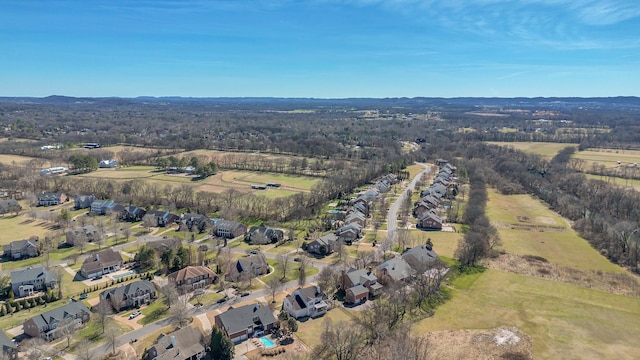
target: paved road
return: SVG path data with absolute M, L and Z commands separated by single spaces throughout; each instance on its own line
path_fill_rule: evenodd
M 415 163 L 425 168 L 424 170 L 415 176 L 409 184 L 402 192 L 398 199 L 393 203 L 389 209 L 388 213 L 387 224 L 387 231 L 394 244 L 396 239 L 397 221 L 398 217 L 397 214 L 403 202 L 406 197 L 406 190 L 409 189 L 412 191 L 415 189 L 416 184 L 424 175 L 428 174 L 431 170 L 431 166 L 421 163 Z

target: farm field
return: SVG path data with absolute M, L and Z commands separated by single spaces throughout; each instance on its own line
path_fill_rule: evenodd
M 619 167 L 617 162 L 620 161 L 622 165 L 632 165 L 635 163 L 640 163 L 640 151 L 636 150 L 603 149 L 589 149 L 577 152 L 574 157 L 585 161 L 584 171 L 587 171 L 593 168 L 593 166 L 604 165 L 606 168 Z
M 625 179 L 617 177 L 602 176 L 598 175 L 590 174 L 585 174 L 586 177 L 590 179 L 601 180 L 610 183 L 635 189 L 636 191 L 640 191 L 640 180 L 630 179 Z
M 195 191 L 223 192 L 231 189 L 245 193 L 252 193 L 270 198 L 284 197 L 302 192 L 307 192 L 321 180 L 318 178 L 305 176 L 274 173 L 243 171 L 223 171 L 202 181 L 192 181 L 192 177 L 184 175 L 168 175 L 152 166 L 134 166 L 115 169 L 101 169 L 95 172 L 78 175 L 87 178 L 106 178 L 124 181 L 138 179 L 161 185 L 188 185 L 193 187 Z M 255 190 L 250 188 L 253 183 L 263 185 L 268 182 L 272 182 L 281 184 L 280 188 L 268 188 L 264 190 Z
M 32 157 L 16 155 L 8 154 L 0 154 L 0 163 L 4 164 L 11 165 L 15 162 L 16 165 L 20 166 L 24 166 L 28 165 L 31 161 L 38 162 L 38 166 L 47 167 L 52 165 L 49 160 Z
M 578 144 L 564 143 L 538 142 L 487 142 L 487 143 L 500 146 L 508 146 L 525 152 L 532 153 L 548 157 L 552 157 L 556 155 L 558 151 L 559 151 L 566 147 L 573 146 L 578 146 Z
M 467 289 L 453 289 L 453 298 L 437 309 L 434 316 L 418 322 L 414 329 L 418 333 L 445 330 L 474 329 L 487 329 L 503 326 L 517 326 L 533 339 L 533 354 L 535 358 L 554 359 L 573 359 L 596 358 L 635 359 L 640 357 L 640 349 L 637 345 L 637 339 L 640 332 L 640 309 L 637 298 L 622 296 L 538 278 L 490 269 L 481 274 Z
M 525 255 L 534 255 L 541 256 L 555 264 L 589 270 L 600 270 L 610 272 L 625 272 L 622 268 L 611 263 L 594 249 L 571 228 L 568 222 L 557 214 L 547 208 L 540 202 L 529 195 L 501 195 L 497 191 L 490 189 L 488 193 L 487 214 L 496 227 L 502 240 L 504 250 L 510 253 Z

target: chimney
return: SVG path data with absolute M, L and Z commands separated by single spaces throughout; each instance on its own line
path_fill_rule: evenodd
M 173 335 L 170 337 L 171 343 L 172 348 L 175 348 L 176 347 L 175 340 L 175 336 Z

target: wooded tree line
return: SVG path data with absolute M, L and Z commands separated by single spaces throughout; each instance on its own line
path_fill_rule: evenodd
M 468 173 L 470 184 L 469 196 L 463 217 L 463 222 L 469 226 L 469 229 L 459 241 L 455 254 L 461 266 L 474 266 L 478 265 L 479 261 L 490 256 L 495 255 L 495 247 L 501 244 L 500 238 L 498 233 L 487 217 L 485 212 L 488 195 L 487 194 L 487 185 L 482 164 L 475 161 L 463 161 L 460 165 L 464 167 Z

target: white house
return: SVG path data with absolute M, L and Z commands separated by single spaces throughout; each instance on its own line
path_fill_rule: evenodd
M 330 309 L 330 305 L 324 301 L 324 295 L 318 286 L 311 286 L 304 288 L 300 288 L 296 290 L 291 294 L 287 295 L 283 304 L 283 309 L 297 319 L 307 317 L 318 317 L 323 315 Z

